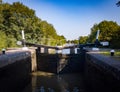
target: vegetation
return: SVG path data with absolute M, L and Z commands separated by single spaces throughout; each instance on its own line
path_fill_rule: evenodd
M 79 43 L 82 44 L 86 44 L 88 39 L 88 36 L 80 36 L 79 39 Z
M 81 36 L 79 37 L 79 41 L 77 40 L 78 41 L 74 40 L 71 41 L 77 44 L 80 43 L 81 44 L 90 43 L 94 43 L 96 38 L 97 31 L 100 30 L 99 40 L 102 41 L 108 41 L 110 44 L 110 48 L 114 48 L 119 49 L 120 47 L 120 25 L 119 25 L 115 22 L 113 21 L 109 21 L 105 20 L 103 21 L 98 24 L 94 24 L 92 28 L 91 29 L 91 33 L 87 36 Z M 120 5 L 120 2 L 119 0 L 116 4 L 119 8 Z
M 113 48 L 120 48 L 120 40 L 119 42 L 120 38 L 120 27 L 117 23 L 112 21 L 107 21 L 105 20 L 99 23 L 100 24 L 95 24 L 91 29 L 91 34 L 89 36 L 89 42 L 94 42 L 96 37 L 97 30 L 100 30 L 99 40 L 102 41 L 108 41 L 110 43 L 110 47 Z
M 105 55 L 110 56 L 110 51 L 102 51 L 99 53 Z M 120 51 L 116 50 L 114 54 L 115 56 L 120 56 Z M 120 57 L 119 57 L 119 58 L 120 58 Z
M 37 44 L 52 45 L 52 46 L 59 45 L 64 45 L 62 44 L 66 43 L 66 39 L 63 35 L 58 35 L 53 25 L 47 22 L 42 20 L 35 15 L 35 11 L 26 6 L 19 2 L 14 2 L 13 4 L 5 3 L 1 0 L 0 1 L 0 49 L 5 48 L 13 47 L 17 47 L 16 43 L 17 41 L 22 39 L 21 36 L 21 31 L 24 30 L 25 32 L 25 38 L 27 42 L 35 43 Z M 119 26 L 116 22 L 104 20 L 104 21 L 101 22 L 97 24 L 96 25 L 95 23 L 91 29 L 91 33 L 87 36 L 81 36 L 80 35 L 79 40 L 68 40 L 67 42 L 70 43 L 70 42 L 76 44 L 80 43 L 81 44 L 90 43 L 94 43 L 96 36 L 97 30 L 100 30 L 99 40 L 102 41 L 109 41 L 110 43 L 110 47 L 113 48 L 120 48 L 120 24 Z M 117 6 L 120 6 L 120 1 L 117 2 L 119 3 L 116 3 Z
M 120 2 L 119 0 L 116 4 L 119 8 L 120 5 Z
M 92 28 L 91 27 L 91 31 L 90 35 L 86 36 L 81 36 L 79 37 L 79 41 L 77 41 L 81 44 L 90 43 L 94 43 L 96 38 L 97 31 L 100 30 L 99 39 L 101 41 L 108 41 L 110 44 L 110 48 L 116 48 L 116 49 L 120 48 L 120 25 L 119 25 L 115 22 L 111 21 L 107 21 L 105 20 L 103 21 L 98 24 L 94 24 Z
M 35 15 L 35 11 L 31 9 L 19 2 L 15 2 L 12 4 L 7 3 L 3 3 L 2 0 L 0 0 L 0 49 L 5 48 L 11 47 L 15 47 L 17 46 L 16 43 L 17 41 L 22 39 L 21 36 L 21 31 L 24 30 L 25 32 L 25 37 L 26 41 L 33 43 L 49 45 L 56 45 L 56 44 L 60 45 L 66 42 L 66 40 L 64 36 L 61 36 L 57 34 L 55 29 L 53 25 L 48 23 L 47 21 L 44 21 L 39 18 Z

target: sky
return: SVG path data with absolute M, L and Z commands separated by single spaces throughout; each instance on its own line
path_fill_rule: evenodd
M 120 25 L 120 7 L 117 7 L 116 4 L 119 0 L 3 0 L 3 2 L 7 2 L 12 4 L 13 2 L 17 2 L 17 1 L 21 2 L 25 5 L 34 10 L 37 16 L 38 17 L 43 20 L 45 20 L 49 23 L 53 25 L 59 35 L 64 35 L 67 40 L 69 40 L 78 39 L 80 35 L 81 36 L 85 36 L 89 35 L 94 24 L 98 24 L 102 21 L 104 20 L 118 22 L 116 23 Z

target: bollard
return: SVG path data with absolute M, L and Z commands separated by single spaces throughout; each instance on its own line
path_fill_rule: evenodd
M 110 52 L 111 56 L 114 56 L 115 51 L 112 49 Z
M 5 54 L 5 49 L 2 49 L 2 54 Z

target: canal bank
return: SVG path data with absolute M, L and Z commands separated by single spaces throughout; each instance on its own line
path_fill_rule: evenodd
M 89 52 L 87 52 L 86 55 L 85 73 L 86 78 L 85 78 L 88 85 L 88 86 L 92 92 L 120 92 L 120 61 L 116 59 L 115 60 L 116 56 L 108 56 L 102 55 L 99 51 L 95 52 L 91 51 Z
M 31 53 L 28 51 L 21 51 L 23 52 L 19 52 L 7 53 L 3 55 L 0 55 L 0 92 L 20 92 L 22 88 L 23 89 L 31 80 L 31 74 L 30 76 L 31 70 Z
M 0 56 L 0 92 L 45 92 L 43 91 L 50 92 L 119 92 L 120 90 L 120 71 L 119 67 L 120 63 L 112 57 L 111 59 L 111 56 L 107 57 L 103 55 L 100 55 L 99 52 L 95 52 L 91 51 L 87 52 L 85 51 L 78 54 L 60 55 L 62 54 L 39 54 L 39 62 L 36 56 L 35 50 L 35 48 L 33 52 L 29 51 L 24 51 L 9 53 Z M 58 70 L 61 65 L 62 70 L 61 68 L 58 74 L 57 70 Z M 51 72 L 51 70 L 53 71 L 54 70 L 56 72 Z M 43 69 L 42 71 L 41 73 L 41 69 Z

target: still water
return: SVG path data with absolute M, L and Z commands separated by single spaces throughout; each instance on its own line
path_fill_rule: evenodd
M 31 77 L 32 75 L 31 83 L 27 86 L 26 87 L 22 92 L 87 92 L 85 91 L 84 76 L 81 74 L 66 74 L 56 75 L 52 73 L 48 73 L 39 71 L 38 72 L 32 73 Z

